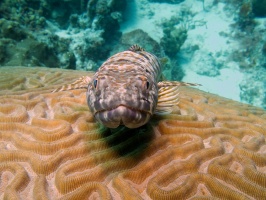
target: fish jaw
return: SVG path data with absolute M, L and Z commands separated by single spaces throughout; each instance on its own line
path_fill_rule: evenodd
M 109 128 L 116 128 L 121 125 L 123 125 L 129 128 L 137 128 L 144 125 L 145 124 L 150 120 L 151 114 L 152 113 L 147 112 L 143 112 L 143 111 L 130 108 L 124 105 L 119 105 L 119 106 L 113 109 L 109 110 L 103 110 L 98 112 L 94 115 L 97 120 L 105 126 Z

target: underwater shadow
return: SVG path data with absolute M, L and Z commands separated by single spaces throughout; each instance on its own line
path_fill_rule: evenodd
M 154 130 L 151 124 L 149 123 L 141 127 L 133 129 L 128 128 L 124 126 L 119 126 L 118 128 L 112 129 L 109 128 L 102 132 L 102 137 L 106 142 L 111 149 L 116 152 L 119 156 L 124 157 L 128 157 L 128 156 L 135 159 L 141 159 L 142 156 L 145 151 L 145 150 L 149 145 L 155 136 Z

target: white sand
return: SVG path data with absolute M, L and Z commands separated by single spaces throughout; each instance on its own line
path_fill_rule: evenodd
M 212 0 L 205 0 L 205 7 L 206 11 L 204 11 L 202 1 L 187 0 L 179 4 L 168 4 L 150 3 L 146 0 L 137 0 L 129 2 L 128 9 L 127 22 L 121 25 L 121 31 L 126 32 L 139 28 L 145 31 L 154 39 L 159 42 L 162 35 L 162 30 L 159 24 L 164 17 L 168 19 L 172 16 L 176 15 L 184 7 L 190 8 L 191 12 L 195 14 L 192 20 L 192 22 L 196 25 L 194 29 L 189 29 L 188 33 L 188 37 L 178 56 L 180 61 L 180 64 L 186 74 L 182 81 L 197 83 L 203 84 L 200 89 L 232 99 L 240 101 L 240 93 L 239 84 L 243 77 L 243 73 L 239 72 L 237 64 L 233 62 L 228 63 L 228 58 L 234 49 L 238 48 L 237 42 L 231 40 L 225 36 L 221 36 L 221 32 L 230 34 L 229 25 L 233 23 L 233 12 L 231 16 L 226 15 L 223 9 L 224 4 L 220 3 L 218 5 L 211 7 L 212 3 Z M 208 60 L 207 54 L 211 54 L 215 61 L 221 65 L 221 69 L 219 69 L 220 75 L 212 77 L 195 73 L 196 70 L 200 71 L 200 67 L 204 67 L 206 60 Z M 198 56 L 202 57 L 202 60 L 195 60 L 192 53 L 187 53 L 192 45 L 198 45 L 200 49 L 197 52 Z M 208 66 L 212 67 L 217 70 L 217 66 Z

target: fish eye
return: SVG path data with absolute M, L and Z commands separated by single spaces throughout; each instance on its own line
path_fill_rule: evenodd
M 146 88 L 149 89 L 150 84 L 147 80 L 146 84 Z
M 98 87 L 97 86 L 97 82 L 99 82 L 95 79 L 93 82 L 94 88 Z

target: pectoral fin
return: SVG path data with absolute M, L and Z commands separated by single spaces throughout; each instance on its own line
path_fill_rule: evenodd
M 173 109 L 173 106 L 178 105 L 179 99 L 179 87 L 182 86 L 198 86 L 201 84 L 188 83 L 184 82 L 172 81 L 161 81 L 163 82 L 158 82 L 159 91 L 158 94 L 158 101 L 157 106 L 155 110 L 155 114 L 159 115 L 163 115 L 171 113 Z
M 88 76 L 83 76 L 81 77 L 72 83 L 64 85 L 52 91 L 53 93 L 56 92 L 69 90 L 80 89 L 85 88 L 85 90 L 88 86 L 88 84 L 91 80 L 92 79 Z
M 173 81 L 160 81 L 162 82 L 158 82 L 157 84 L 159 88 L 164 87 L 175 86 L 179 87 L 180 86 L 201 86 L 201 84 L 189 83 L 185 82 Z

